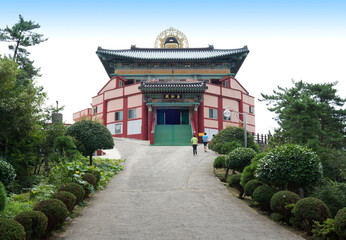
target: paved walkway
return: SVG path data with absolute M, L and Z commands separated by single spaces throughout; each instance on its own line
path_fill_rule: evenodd
M 303 239 L 261 215 L 237 198 L 231 195 L 219 180 L 213 175 L 212 163 L 215 156 L 210 152 L 205 153 L 202 146 L 197 147 L 199 151 L 197 156 L 192 156 L 192 147 L 152 147 L 137 141 L 127 141 L 115 140 L 115 145 L 122 157 L 126 159 L 124 171 L 120 173 L 111 181 L 106 189 L 97 193 L 78 217 L 68 226 L 66 231 L 54 239 L 62 240 L 111 239 L 192 239 L 257 239 L 270 240 Z

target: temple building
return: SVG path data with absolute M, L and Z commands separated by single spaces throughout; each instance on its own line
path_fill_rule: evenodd
M 251 133 L 255 133 L 254 99 L 235 77 L 249 52 L 247 46 L 236 49 L 216 49 L 211 45 L 205 48 L 190 48 L 186 35 L 173 28 L 169 28 L 159 34 L 155 42 L 154 48 L 139 48 L 132 45 L 130 49 L 120 50 L 110 50 L 99 47 L 96 52 L 110 79 L 97 93 L 92 99 L 92 107 L 72 114 L 74 121 L 89 117 L 102 122 L 110 131 L 114 137 L 133 138 L 143 140 L 149 140 L 152 145 L 189 145 L 192 134 L 200 135 L 206 132 L 210 138 L 219 131 L 229 126 L 241 126 L 246 113 L 247 130 Z M 224 114 L 226 108 L 235 113 L 230 115 Z

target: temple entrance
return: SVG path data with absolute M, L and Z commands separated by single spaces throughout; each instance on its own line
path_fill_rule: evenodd
M 157 124 L 160 125 L 185 125 L 189 124 L 189 110 L 187 109 L 157 109 Z

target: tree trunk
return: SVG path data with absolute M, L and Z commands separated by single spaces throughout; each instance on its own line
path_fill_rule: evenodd
M 223 182 L 227 182 L 228 174 L 230 169 L 228 167 L 226 170 L 225 176 L 223 180 Z
M 301 198 L 304 198 L 304 189 L 303 188 L 299 188 L 299 193 Z
M 90 156 L 90 166 L 92 166 L 92 157 L 93 153 L 91 153 Z

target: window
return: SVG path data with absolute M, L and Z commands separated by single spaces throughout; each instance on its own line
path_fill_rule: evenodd
M 209 118 L 216 119 L 217 119 L 217 109 L 209 109 Z
M 119 121 L 123 120 L 123 112 L 121 111 L 117 112 L 115 112 L 115 121 Z
M 227 80 L 228 81 L 224 81 L 222 85 L 224 86 L 222 87 L 229 87 L 229 81 Z
M 114 134 L 122 134 L 122 123 L 118 123 L 114 125 Z
M 129 119 L 133 119 L 136 118 L 136 109 L 132 109 L 128 111 L 128 117 Z
M 119 87 L 123 87 L 123 81 L 119 80 Z
M 93 114 L 96 114 L 98 110 L 98 107 L 97 106 L 93 108 Z
M 254 112 L 254 107 L 253 106 L 249 106 L 249 113 L 253 114 Z

